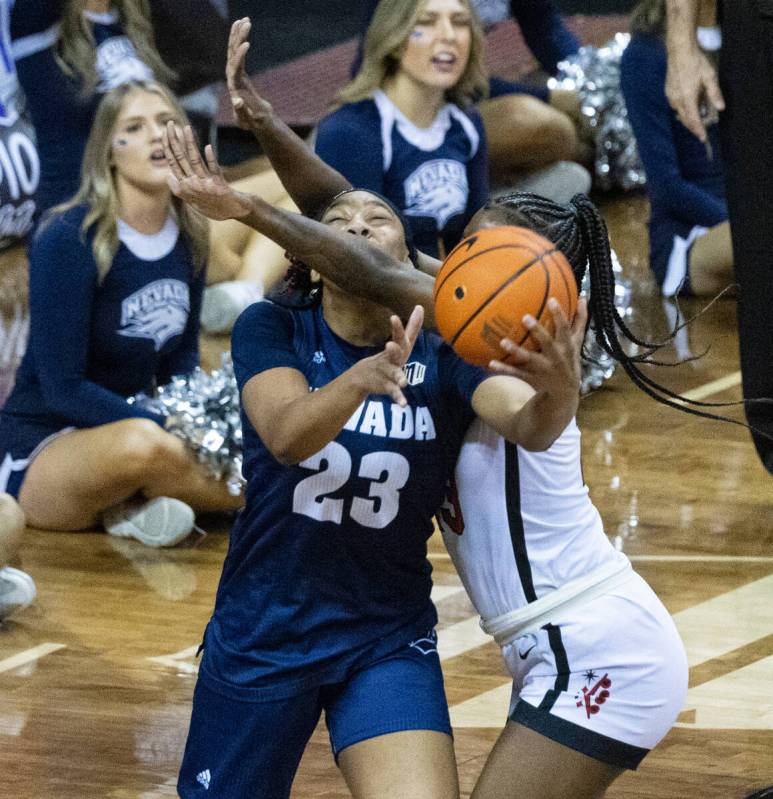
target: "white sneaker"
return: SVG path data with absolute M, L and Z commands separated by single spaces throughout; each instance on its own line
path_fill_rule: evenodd
M 227 281 L 205 288 L 203 295 L 201 313 L 201 326 L 208 333 L 225 333 L 230 331 L 239 315 L 250 305 L 260 300 L 263 295 L 261 287 L 254 283 L 247 281 Z
M 103 525 L 109 534 L 125 538 L 132 537 L 149 547 L 169 547 L 174 546 L 187 537 L 194 527 L 195 515 L 191 507 L 179 500 L 168 497 L 157 497 L 148 501 L 142 500 L 129 500 L 106 510 L 103 514 Z
M 13 613 L 26 607 L 34 601 L 37 593 L 35 584 L 30 575 L 20 570 L 7 566 L 0 570 L 0 619 L 6 618 Z

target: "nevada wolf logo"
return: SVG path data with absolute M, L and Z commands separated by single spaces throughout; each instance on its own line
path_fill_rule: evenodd
M 474 0 L 473 4 L 480 20 L 485 27 L 487 27 L 507 19 L 510 15 L 510 5 L 509 0 Z
M 187 284 L 179 280 L 165 279 L 148 284 L 122 301 L 121 329 L 117 332 L 123 336 L 153 340 L 156 351 L 160 351 L 166 342 L 184 331 L 188 318 L 190 306 L 189 289 Z
M 426 371 L 426 366 L 419 362 L 411 362 L 406 364 L 403 368 L 407 379 L 408 385 L 415 386 L 424 382 Z
M 434 159 L 419 166 L 404 183 L 406 215 L 435 218 L 439 228 L 443 229 L 449 219 L 464 212 L 468 201 L 469 188 L 465 166 L 460 162 L 449 159 Z
M 417 639 L 409 644 L 409 647 L 415 649 L 425 656 L 437 652 L 437 633 L 433 630 L 428 632 L 427 636 Z
M 133 44 L 126 36 L 118 36 L 107 39 L 96 48 L 96 69 L 101 80 L 97 91 L 105 93 L 118 86 L 133 80 L 152 80 L 153 75 L 150 69 L 138 57 Z

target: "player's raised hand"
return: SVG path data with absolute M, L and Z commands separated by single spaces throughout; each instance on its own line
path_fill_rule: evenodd
M 205 160 L 202 158 L 191 127 L 187 126 L 181 131 L 171 120 L 164 131 L 163 144 L 170 171 L 168 185 L 173 194 L 188 203 L 205 216 L 214 220 L 236 219 L 246 216 L 252 208 L 248 196 L 234 190 L 226 181 L 210 144 L 205 149 Z
M 251 130 L 272 113 L 272 106 L 258 94 L 247 75 L 245 65 L 246 55 L 250 45 L 248 39 L 252 21 L 247 17 L 234 21 L 230 31 L 227 56 L 226 79 L 235 119 L 238 126 L 244 129 Z
M 585 334 L 587 319 L 587 301 L 583 298 L 579 299 L 574 319 L 570 324 L 559 303 L 551 298 L 547 304 L 554 321 L 555 332 L 553 336 L 531 316 L 524 317 L 523 323 L 539 344 L 539 351 L 526 350 L 509 339 L 502 339 L 501 346 L 508 355 L 508 363 L 499 360 L 491 361 L 489 368 L 496 373 L 521 378 L 537 391 L 549 394 L 559 399 L 579 396 L 581 371 L 580 364 L 580 353 Z
M 403 407 L 408 404 L 402 391 L 407 383 L 404 367 L 413 349 L 417 337 L 423 325 L 424 309 L 416 305 L 405 327 L 397 315 L 391 316 L 392 338 L 386 344 L 382 352 L 359 361 L 352 369 L 358 382 L 359 387 L 369 394 L 388 394 L 394 402 Z

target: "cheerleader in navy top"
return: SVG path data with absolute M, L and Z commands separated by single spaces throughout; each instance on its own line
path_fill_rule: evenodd
M 37 133 L 41 164 L 39 207 L 41 211 L 71 198 L 77 192 L 84 148 L 99 100 L 105 92 L 130 80 L 158 79 L 168 83 L 174 75 L 163 62 L 155 49 L 147 5 L 143 0 L 22 0 L 14 6 L 11 20 L 12 50 L 21 84 L 27 96 L 31 117 Z
M 664 296 L 670 297 L 679 293 L 709 295 L 717 293 L 733 282 L 732 270 L 733 260 L 717 124 L 707 125 L 707 145 L 702 144 L 679 120 L 667 100 L 665 89 L 667 60 L 664 39 L 665 7 L 659 20 L 652 16 L 652 3 L 646 3 L 647 14 L 635 9 L 632 20 L 632 38 L 621 59 L 621 88 L 647 177 L 647 193 L 650 204 L 649 234 L 650 266 Z M 717 51 L 722 36 L 717 28 L 699 27 L 698 40 L 705 51 Z
M 31 331 L 29 347 L 18 372 L 16 385 L 0 416 L 0 486 L 17 497 L 32 526 L 53 529 L 82 529 L 103 521 L 109 532 L 133 536 L 150 545 L 172 545 L 188 534 L 193 526 L 193 510 L 228 509 L 238 504 L 221 483 L 209 479 L 181 442 L 163 430 L 163 419 L 127 402 L 130 396 L 192 370 L 198 363 L 198 312 L 201 304 L 207 223 L 170 196 L 160 134 L 167 120 L 186 120 L 176 101 L 158 84 L 129 83 L 108 94 L 99 107 L 86 151 L 83 185 L 73 201 L 44 220 L 31 247 L 30 286 Z
M 487 373 L 461 362 L 435 335 L 420 332 L 423 314 L 415 307 L 405 327 L 386 307 L 354 297 L 323 278 L 320 304 L 291 310 L 264 302 L 247 309 L 234 327 L 233 356 L 241 393 L 247 487 L 246 507 L 232 534 L 211 622 L 207 628 L 188 741 L 178 784 L 181 797 L 198 796 L 205 783 L 221 797 L 287 797 L 304 748 L 323 710 L 337 760 L 354 796 L 410 797 L 421 783 L 423 796 L 444 798 L 458 796 L 452 744 L 435 640 L 426 544 L 445 483 L 473 411 L 509 438 L 537 448 L 549 445 L 576 408 L 578 335 L 559 317 L 560 342 L 541 366 L 551 386 L 539 394 L 518 379 L 487 379 Z M 318 221 L 290 214 L 226 186 L 210 148 L 208 167 L 170 131 L 169 159 L 173 165 L 174 191 L 214 218 L 237 218 L 272 238 L 312 268 L 347 262 L 358 272 L 363 258 L 385 260 L 400 272 L 416 272 L 406 224 L 386 198 L 368 191 L 347 190 L 333 199 Z
M 321 120 L 316 137 L 316 152 L 354 185 L 384 193 L 409 218 L 418 249 L 438 257 L 450 251 L 458 242 L 469 218 L 486 200 L 488 193 L 488 169 L 485 134 L 478 112 L 468 107 L 471 100 L 485 91 L 486 83 L 481 65 L 482 30 L 466 1 L 455 0 L 450 5 L 442 0 L 427 0 L 417 15 L 414 2 L 406 14 L 377 14 L 366 42 L 363 64 L 355 80 L 338 95 L 343 107 Z M 392 41 L 403 35 L 399 59 L 386 50 L 385 35 Z
M 587 171 L 573 160 L 587 160 L 587 144 L 583 144 L 579 102 L 576 92 L 559 89 L 550 90 L 543 84 L 514 82 L 492 75 L 484 81 L 485 91 L 474 96 L 486 130 L 490 173 L 495 187 L 534 191 L 566 203 L 574 193 L 588 190 L 591 181 Z M 527 44 L 547 74 L 555 74 L 558 62 L 578 51 L 579 43 L 563 22 L 559 11 L 551 0 L 466 0 L 457 4 L 474 12 L 487 28 L 512 17 L 518 22 Z M 381 14 L 376 13 L 380 0 L 366 0 L 363 18 L 363 41 L 370 54 L 363 63 L 363 43 L 355 60 L 355 69 L 373 73 L 377 80 L 392 75 L 396 38 L 413 36 L 421 29 L 412 25 L 433 9 L 430 2 L 386 0 Z M 477 49 L 479 41 L 474 41 L 473 50 Z

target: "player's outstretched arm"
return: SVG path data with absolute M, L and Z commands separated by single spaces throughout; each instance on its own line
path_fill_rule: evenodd
M 551 336 L 546 329 L 530 316 L 524 317 L 523 322 L 540 345 L 538 352 L 523 349 L 507 338 L 500 343 L 509 356 L 509 364 L 493 360 L 489 366 L 498 375 L 481 383 L 473 394 L 472 405 L 477 415 L 510 441 L 530 450 L 539 451 L 549 448 L 567 426 L 576 413 L 579 400 L 580 378 L 580 353 L 587 320 L 587 306 L 584 299 L 580 299 L 574 320 L 570 325 L 557 301 L 551 298 L 548 304 L 555 323 L 555 335 Z
M 284 465 L 297 464 L 319 451 L 335 438 L 354 412 L 369 395 L 388 394 L 396 404 L 404 406 L 406 401 L 402 391 L 407 381 L 403 367 L 409 358 L 423 322 L 423 311 L 418 305 L 413 311 L 405 327 L 397 316 L 391 316 L 391 338 L 380 353 L 361 360 L 341 375 L 317 391 L 311 392 L 305 377 L 300 371 L 290 368 L 275 368 L 259 373 L 246 382 L 241 395 L 242 406 L 261 439 L 275 458 Z
M 335 230 L 314 220 L 275 207 L 256 196 L 235 191 L 225 180 L 212 148 L 208 145 L 202 158 L 190 127 L 180 131 L 170 122 L 167 126 L 164 145 L 170 170 L 169 185 L 172 192 L 211 219 L 237 219 L 270 238 L 294 256 L 345 290 L 390 308 L 403 319 L 407 320 L 416 304 L 425 307 L 425 326 L 434 326 L 433 297 L 433 278 L 408 263 L 403 263 L 368 243 L 365 239 Z
M 237 124 L 255 135 L 288 193 L 304 214 L 314 215 L 338 193 L 352 186 L 342 175 L 319 158 L 308 145 L 289 128 L 275 113 L 270 103 L 260 96 L 246 74 L 245 60 L 249 45 L 248 38 L 251 27 L 251 20 L 247 17 L 234 21 L 229 38 L 226 77 L 232 106 Z

